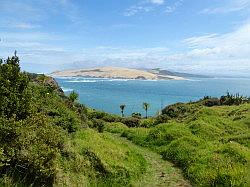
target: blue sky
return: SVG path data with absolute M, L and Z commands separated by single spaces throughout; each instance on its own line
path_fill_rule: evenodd
M 196 73 L 215 74 L 249 75 L 250 69 L 250 0 L 121 0 L 0 0 L 0 57 L 5 58 L 17 50 L 21 60 L 21 65 L 24 70 L 36 72 L 49 72 L 69 68 L 81 68 L 101 66 L 118 66 L 138 68 L 153 68 L 158 67 L 171 70 Z

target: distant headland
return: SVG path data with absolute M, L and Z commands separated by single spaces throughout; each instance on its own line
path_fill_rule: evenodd
M 104 78 L 121 79 L 125 79 L 146 80 L 184 80 L 185 78 L 181 76 L 177 75 L 176 76 L 173 72 L 158 70 L 160 69 L 144 70 L 138 69 L 134 69 L 119 67 L 99 67 L 95 68 L 87 69 L 67 70 L 61 71 L 56 71 L 50 74 L 51 76 L 56 77 L 75 77 L 80 76 L 84 77 L 97 78 Z

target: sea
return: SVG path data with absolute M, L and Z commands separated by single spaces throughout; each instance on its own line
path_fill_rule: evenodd
M 145 116 L 145 112 L 143 108 L 143 103 L 145 102 L 151 104 L 148 113 L 149 115 L 153 116 L 159 113 L 162 109 L 168 105 L 179 102 L 183 102 L 196 101 L 206 96 L 218 97 L 229 92 L 234 94 L 238 93 L 244 96 L 250 96 L 250 78 L 192 78 L 185 80 L 138 80 L 116 79 L 95 78 L 77 77 L 61 77 L 56 79 L 59 84 L 67 95 L 74 90 L 79 94 L 79 102 L 91 108 L 115 114 L 120 114 L 120 104 L 126 104 L 125 115 L 129 116 L 134 112 L 138 112 Z

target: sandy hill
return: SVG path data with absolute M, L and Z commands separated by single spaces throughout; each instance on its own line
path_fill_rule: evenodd
M 184 78 L 182 77 L 170 75 L 162 75 L 158 73 L 160 72 L 155 71 L 151 71 L 134 69 L 118 67 L 97 67 L 99 68 L 85 69 L 69 70 L 61 71 L 57 71 L 52 73 L 51 76 L 58 77 L 70 77 L 81 76 L 85 77 L 102 78 L 107 78 L 128 79 L 137 79 L 148 80 L 167 79 L 171 79 L 180 80 Z

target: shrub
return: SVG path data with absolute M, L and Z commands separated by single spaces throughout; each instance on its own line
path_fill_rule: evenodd
M 168 115 L 164 114 L 160 115 L 159 115 L 155 118 L 154 125 L 157 125 L 162 123 L 166 123 L 171 119 Z
M 46 117 L 41 115 L 40 115 L 30 117 L 25 120 L 21 121 L 7 120 L 2 119 L 0 122 L 0 132 L 5 135 L 0 137 L 0 141 L 1 149 L 6 154 L 4 155 L 8 158 L 5 162 L 5 166 L 0 168 L 1 174 L 6 174 L 11 176 L 16 181 L 21 181 L 27 185 L 31 184 L 37 186 L 49 185 L 53 183 L 56 171 L 56 161 L 59 155 L 60 151 L 63 147 L 64 141 L 64 133 L 61 128 L 52 125 L 47 121 Z M 8 141 L 6 141 L 6 137 Z
M 129 117 L 127 118 L 123 118 L 121 122 L 128 126 L 129 127 L 139 127 L 140 120 L 137 118 Z
M 90 119 L 97 118 L 95 119 L 100 119 L 104 118 L 107 114 L 107 113 L 101 111 L 91 110 L 93 111 L 88 111 L 88 118 Z
M 99 119 L 92 119 L 93 124 L 93 128 L 95 128 L 99 131 L 98 132 L 102 133 L 104 131 L 104 127 L 105 123 L 103 120 Z
M 164 115 L 164 114 L 171 118 L 176 118 L 180 116 L 183 116 L 185 113 L 189 111 L 189 109 L 186 104 L 182 103 L 175 103 L 177 104 L 167 106 L 167 107 L 162 110 L 162 114 Z
M 236 95 L 230 94 L 228 91 L 227 94 L 225 96 L 221 96 L 220 101 L 221 104 L 224 105 L 239 105 L 245 102 L 247 102 L 247 98 L 239 95 L 240 94 L 234 94 Z
M 221 105 L 220 100 L 217 98 L 211 98 L 203 100 L 203 104 L 208 107 L 217 106 Z
M 78 129 L 80 128 L 81 122 L 78 117 L 74 112 L 69 110 L 66 108 L 59 108 L 58 110 L 54 110 L 56 111 L 55 116 L 51 117 L 51 121 L 56 125 L 61 127 L 66 130 L 70 133 L 74 132 Z
M 11 58 L 9 58 L 3 62 L 4 61 L 0 59 L 0 116 L 10 118 L 14 117 L 17 119 L 24 119 L 29 115 L 30 111 L 30 94 L 27 88 L 28 86 L 29 81 L 28 76 L 20 71 L 19 62 L 19 61 L 18 57 L 14 56 Z
M 78 99 L 79 95 L 80 94 L 78 94 L 74 91 L 70 93 L 69 96 L 69 100 L 72 102 L 74 102 Z
M 114 122 L 112 123 L 107 123 L 105 126 L 105 130 L 112 133 L 122 133 L 123 131 L 128 129 L 128 128 L 125 124 L 118 122 Z
M 149 119 L 142 119 L 140 122 L 139 126 L 142 127 L 149 128 L 154 126 L 155 122 L 156 121 L 152 118 L 147 118 Z
M 137 112 L 133 112 L 135 113 L 132 113 L 131 117 L 132 115 L 132 117 L 141 119 L 142 116 L 141 113 Z
M 122 117 L 115 115 L 110 114 L 106 115 L 101 119 L 107 122 L 118 122 L 122 121 Z

